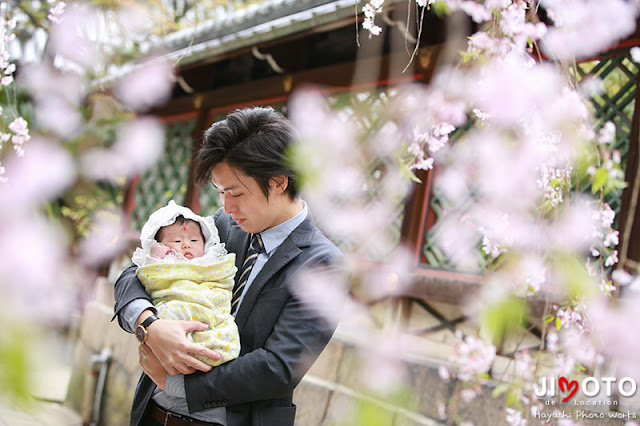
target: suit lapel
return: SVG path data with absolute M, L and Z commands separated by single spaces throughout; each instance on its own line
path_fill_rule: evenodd
M 298 246 L 293 243 L 289 236 L 276 250 L 271 258 L 267 262 L 251 284 L 241 303 L 236 317 L 236 321 L 240 333 L 241 333 L 262 289 L 274 274 L 286 265 L 293 259 L 303 252 Z

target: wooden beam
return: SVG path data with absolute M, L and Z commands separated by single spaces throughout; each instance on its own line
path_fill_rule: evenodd
M 438 52 L 439 46 L 430 46 L 421 49 L 417 59 L 416 74 L 392 78 L 388 68 L 391 62 L 409 58 L 406 52 L 385 55 L 382 59 L 370 58 L 363 60 L 362 66 L 380 66 L 380 73 L 379 78 L 360 81 L 358 87 L 352 87 L 352 79 L 356 66 L 355 62 L 333 65 L 295 73 L 275 76 L 242 84 L 209 91 L 202 92 L 172 100 L 163 106 L 155 109 L 151 113 L 158 116 L 173 115 L 193 112 L 198 105 L 206 109 L 223 108 L 228 105 L 249 104 L 254 101 L 273 98 L 286 98 L 292 90 L 311 84 L 319 85 L 326 93 L 352 89 L 361 89 L 418 80 L 424 81 L 426 75 L 432 73 L 435 65 L 434 52 Z
M 203 140 L 203 132 L 208 128 L 211 123 L 208 122 L 207 110 L 203 108 L 200 100 L 196 105 L 200 104 L 197 114 L 196 122 L 193 130 L 191 134 L 192 144 L 191 157 L 189 169 L 187 189 L 185 196 L 185 205 L 198 214 L 202 208 L 199 200 L 199 186 L 195 183 L 194 176 L 195 161 Z
M 620 233 L 620 239 L 619 252 L 620 266 L 625 267 L 633 266 L 630 269 L 634 270 L 640 260 L 640 222 L 639 218 L 640 210 L 640 170 L 639 166 L 640 144 L 640 90 L 637 89 L 640 82 L 640 72 L 637 76 L 635 101 L 631 132 L 630 136 L 626 162 L 625 181 L 630 185 L 623 190 L 621 205 L 618 221 Z

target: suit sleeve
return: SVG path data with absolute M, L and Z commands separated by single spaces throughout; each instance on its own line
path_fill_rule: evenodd
M 114 319 L 117 315 L 119 324 L 125 331 L 128 330 L 123 317 L 122 312 L 123 308 L 129 303 L 137 299 L 147 299 L 151 304 L 151 299 L 142 285 L 136 274 L 137 265 L 133 264 L 124 270 L 116 281 L 114 287 L 114 295 L 116 303 L 114 309 Z
M 233 405 L 253 401 L 288 397 L 329 341 L 337 325 L 324 319 L 313 309 L 295 297 L 290 295 L 286 302 L 276 323 L 264 346 L 216 368 L 207 373 L 196 372 L 185 377 L 185 388 L 190 412 L 199 411 L 219 403 L 223 405 Z

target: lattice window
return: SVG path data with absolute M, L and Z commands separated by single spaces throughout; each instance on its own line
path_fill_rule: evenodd
M 620 151 L 623 171 L 625 170 L 627 153 L 629 145 L 635 102 L 636 86 L 638 70 L 638 65 L 631 61 L 630 55 L 620 55 L 595 61 L 584 62 L 577 65 L 578 79 L 582 80 L 588 77 L 601 79 L 604 93 L 593 95 L 590 99 L 598 129 L 607 122 L 612 121 L 616 126 L 616 139 L 614 148 Z M 621 191 L 617 192 L 612 191 L 605 196 L 605 200 L 615 212 L 619 213 L 621 201 Z M 583 191 L 591 191 L 588 185 Z
M 332 109 L 346 115 L 354 123 L 359 127 L 363 134 L 368 134 L 378 130 L 385 119 L 384 115 L 389 102 L 397 93 L 396 89 L 388 87 L 383 87 L 370 90 L 355 92 L 349 91 L 334 93 L 327 97 Z M 400 238 L 406 199 L 400 195 L 394 202 L 394 215 L 391 219 L 390 226 L 391 235 L 393 238 L 392 245 L 398 244 Z M 372 163 L 368 164 L 369 178 L 368 188 L 370 188 L 371 198 L 376 198 L 377 179 L 374 175 L 385 169 L 386 165 L 380 160 L 371 155 Z M 332 235 L 332 240 L 339 246 L 343 248 L 340 239 Z M 362 148 L 365 152 L 369 147 L 363 146 Z M 321 222 L 322 217 L 316 219 Z
M 135 230 L 140 230 L 152 212 L 167 204 L 169 200 L 173 199 L 179 204 L 183 204 L 187 188 L 192 148 L 192 135 L 195 125 L 195 119 L 171 123 L 166 126 L 166 144 L 164 156 L 161 160 L 142 176 L 134 191 L 135 208 L 132 213 L 131 226 Z
M 439 224 L 439 219 L 443 216 L 446 209 L 443 203 L 444 200 L 435 192 L 431 180 L 429 191 L 430 197 L 427 211 L 426 226 L 427 231 L 424 236 L 424 242 L 421 255 L 422 260 L 421 265 L 427 265 L 431 268 L 454 269 L 454 267 L 443 250 L 433 241 L 437 240 L 432 236 L 438 232 Z
M 629 55 L 621 55 L 600 60 L 581 63 L 577 65 L 578 81 L 590 77 L 602 79 L 604 92 L 593 96 L 590 100 L 593 107 L 593 114 L 597 121 L 596 125 L 598 129 L 608 121 L 612 121 L 616 126 L 616 140 L 614 148 L 619 150 L 622 158 L 622 166 L 624 171 L 629 143 L 635 102 L 635 96 L 638 66 L 630 60 Z M 439 219 L 446 208 L 430 182 L 430 188 L 425 188 L 429 195 L 428 206 L 426 214 L 420 266 L 430 269 L 440 269 L 451 270 L 455 269 L 444 253 L 434 242 L 433 234 L 438 230 Z M 621 191 L 617 192 L 611 191 L 606 195 L 605 200 L 615 212 L 619 212 L 621 201 Z M 487 263 L 479 247 L 478 252 L 478 265 L 482 270 Z M 590 192 L 591 187 L 587 185 L 579 189 L 585 192 Z M 459 137 L 458 131 L 452 137 L 452 141 Z

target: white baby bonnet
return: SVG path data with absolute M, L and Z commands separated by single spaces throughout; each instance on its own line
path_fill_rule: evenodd
M 136 265 L 141 266 L 153 263 L 173 263 L 181 261 L 189 261 L 190 263 L 206 265 L 214 263 L 227 254 L 224 244 L 220 242 L 218 231 L 213 218 L 209 216 L 203 217 L 195 214 L 189 208 L 178 205 L 172 199 L 167 205 L 152 213 L 140 232 L 141 248 L 137 248 L 132 256 L 132 260 Z M 205 239 L 204 254 L 203 256 L 189 260 L 180 254 L 172 252 L 163 259 L 158 259 L 150 256 L 150 251 L 153 246 L 158 243 L 155 239 L 155 236 L 161 227 L 170 225 L 174 223 L 176 218 L 181 215 L 187 219 L 194 220 L 200 224 Z

